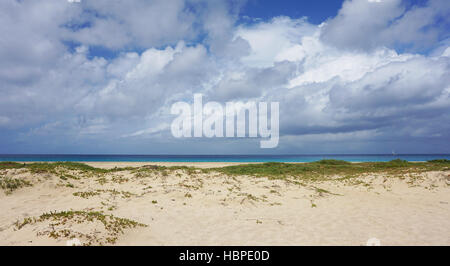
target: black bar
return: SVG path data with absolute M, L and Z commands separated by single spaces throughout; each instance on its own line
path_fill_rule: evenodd
M 266 265 L 313 265 L 327 263 L 333 265 L 354 263 L 359 265 L 374 264 L 383 265 L 397 263 L 404 265 L 408 262 L 416 262 L 422 258 L 431 266 L 433 261 L 446 261 L 449 247 L 322 247 L 264 247 L 245 247 L 241 246 L 221 247 L 177 247 L 157 247 L 0 247 L 0 254 L 4 257 L 13 258 L 14 263 L 36 262 L 41 261 L 47 264 L 64 265 L 70 262 L 78 264 L 85 263 L 103 265 L 123 261 L 128 265 Z

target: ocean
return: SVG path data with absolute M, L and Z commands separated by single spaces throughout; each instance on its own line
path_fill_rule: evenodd
M 41 161 L 50 162 L 63 161 L 86 162 L 177 162 L 311 162 L 326 159 L 330 159 L 343 160 L 351 162 L 379 162 L 390 161 L 396 159 L 400 159 L 410 161 L 425 161 L 439 159 L 446 159 L 450 160 L 450 154 L 359 154 L 345 154 L 301 155 L 94 155 L 72 154 L 63 155 L 43 154 L 39 155 L 23 154 L 7 155 L 0 155 L 0 161 Z

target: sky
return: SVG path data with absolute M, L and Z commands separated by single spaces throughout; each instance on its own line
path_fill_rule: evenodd
M 1 0 L 0 6 L 0 154 L 320 154 L 415 153 L 450 153 L 450 2 L 446 0 L 348 0 L 344 1 L 190 0 L 82 0 L 78 3 L 62 0 Z M 175 117 L 170 111 L 172 104 L 179 101 L 192 102 L 194 94 L 204 94 L 204 101 L 227 102 L 231 101 L 280 102 L 280 136 L 278 148 L 260 149 L 259 138 L 174 138 L 169 128 Z

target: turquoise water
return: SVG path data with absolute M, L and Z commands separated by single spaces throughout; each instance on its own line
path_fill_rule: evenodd
M 333 155 L 328 155 L 0 155 L 0 161 L 47 161 L 49 162 L 62 161 L 109 162 L 189 162 L 311 162 L 326 159 L 332 159 L 343 160 L 351 162 L 377 162 L 390 161 L 396 159 L 400 159 L 410 161 L 425 161 L 437 159 L 446 159 L 450 160 L 450 154 L 401 154 L 397 155 L 387 154 L 346 155 Z

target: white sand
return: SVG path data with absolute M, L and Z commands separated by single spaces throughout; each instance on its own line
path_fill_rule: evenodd
M 150 165 L 164 166 L 168 167 L 175 166 L 181 166 L 201 168 L 212 168 L 230 166 L 234 165 L 249 164 L 253 163 L 231 162 L 81 162 L 88 165 L 98 168 L 110 169 L 116 167 L 120 168 L 121 167 L 140 167 Z
M 420 178 L 386 178 L 381 175 L 361 177 L 362 184 L 346 184 L 341 181 L 331 181 L 311 183 L 300 185 L 284 181 L 242 176 L 230 177 L 219 174 L 188 173 L 179 171 L 167 175 L 155 174 L 137 176 L 127 171 L 105 175 L 106 184 L 102 184 L 97 177 L 83 177 L 79 180 L 62 180 L 57 176 L 42 174 L 32 174 L 18 170 L 7 170 L 3 175 L 24 177 L 35 182 L 34 187 L 22 188 L 8 195 L 0 191 L 0 245 L 65 245 L 68 238 L 54 239 L 38 233 L 48 232 L 51 226 L 47 223 L 29 224 L 18 230 L 14 223 L 26 217 L 37 216 L 49 211 L 82 210 L 101 211 L 147 224 L 148 227 L 128 229 L 117 240 L 117 245 L 365 245 L 369 238 L 380 239 L 382 245 L 450 245 L 450 172 L 430 172 L 421 174 Z M 73 192 L 97 190 L 95 189 L 125 191 L 136 194 L 126 198 L 106 192 L 86 199 L 74 196 Z M 88 222 L 77 225 L 70 225 L 68 229 L 94 233 L 99 227 Z M 94 166 L 111 167 L 123 167 L 126 163 L 88 163 Z M 195 163 L 195 166 L 210 167 L 225 165 L 214 163 Z M 333 194 L 317 192 L 316 188 L 325 189 Z M 62 186 L 68 182 L 73 183 L 74 188 Z M 137 166 L 133 163 L 126 166 Z

